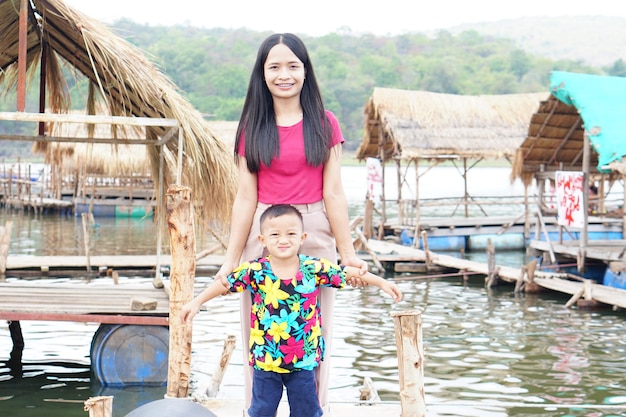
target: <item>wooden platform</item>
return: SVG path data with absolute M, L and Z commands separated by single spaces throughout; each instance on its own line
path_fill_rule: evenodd
M 487 276 L 490 272 L 487 264 L 437 253 L 423 251 L 419 249 L 383 241 L 370 239 L 367 246 L 380 262 L 400 263 L 409 262 L 421 265 L 425 271 L 436 267 L 476 273 Z M 85 256 L 65 257 L 49 256 L 45 257 L 27 256 L 9 256 L 7 260 L 7 271 L 29 269 L 40 270 L 65 269 L 72 268 L 77 269 L 86 268 L 87 260 Z M 142 268 L 153 270 L 157 264 L 157 256 L 148 255 L 144 256 L 94 256 L 90 258 L 92 269 L 107 268 L 115 270 Z M 572 295 L 579 294 L 583 286 L 581 281 L 571 280 L 568 274 L 550 271 L 535 271 L 534 282 L 544 288 Z M 594 300 L 626 309 L 626 290 L 592 283 L 592 296 Z M 83 306 L 86 312 L 68 312 L 63 314 L 106 314 L 112 312 L 120 314 L 128 314 L 129 292 L 117 294 L 118 289 L 113 287 L 110 297 L 126 297 L 108 301 L 112 309 L 106 310 L 104 306 Z M 523 264 L 518 268 L 496 265 L 498 278 L 512 284 L 529 279 L 524 275 Z M 216 270 L 223 264 L 223 255 L 209 255 L 197 261 L 196 266 L 197 270 L 207 269 Z M 625 243 L 612 242 L 610 246 L 598 247 L 598 257 L 602 252 L 605 260 L 608 253 L 615 253 L 608 258 L 617 258 L 619 254 L 624 252 Z M 140 293 L 166 302 L 162 291 L 143 287 Z M 171 265 L 171 256 L 163 255 L 159 257 L 161 267 Z M 90 297 L 98 298 L 103 291 L 101 288 L 93 293 L 85 293 Z M 0 284 L 0 294 L 4 299 L 5 289 L 4 284 Z M 575 253 L 578 247 L 570 243 L 569 248 Z M 154 314 L 166 312 L 165 307 L 162 311 L 155 310 Z M 19 303 L 29 304 L 28 298 Z M 74 301 L 85 304 L 85 299 Z M 612 248 L 615 252 L 607 252 L 607 248 Z M 42 300 L 43 305 L 49 300 Z M 366 260 L 367 256 L 359 255 Z
M 608 262 L 615 261 L 624 261 L 626 252 L 626 240 L 588 240 L 585 250 L 586 258 Z M 530 249 L 548 253 L 552 252 L 556 255 L 563 255 L 573 259 L 576 259 L 580 251 L 580 244 L 578 240 L 568 240 L 561 243 L 555 242 L 549 242 L 537 240 L 532 240 L 529 245 Z
M 18 198 L 16 197 L 10 197 L 5 200 L 5 205 L 8 207 L 15 207 L 31 209 L 38 212 L 49 211 L 58 211 L 63 212 L 72 210 L 74 205 L 73 202 L 69 201 L 51 198 L 44 198 L 32 196 L 31 198 L 25 197 Z
M 425 252 L 421 250 L 391 243 L 373 240 L 369 240 L 369 246 L 378 253 L 391 252 L 403 253 L 405 257 L 410 252 L 415 252 L 414 258 L 422 258 L 433 264 L 462 271 L 468 271 L 477 272 L 486 276 L 490 273 L 487 264 L 430 252 L 427 257 Z M 547 289 L 575 296 L 583 292 L 585 283 L 580 280 L 572 280 L 568 274 L 548 271 L 536 271 L 533 278 L 534 283 Z M 590 292 L 588 296 L 595 301 L 622 308 L 626 308 L 626 290 L 588 282 Z M 528 280 L 521 267 L 517 268 L 496 265 L 498 277 L 506 282 L 515 283 L 521 280 Z M 626 243 L 622 243 L 621 252 L 625 247 Z M 619 249 L 619 243 L 612 248 Z
M 86 256 L 42 256 L 20 255 L 8 255 L 7 260 L 6 271 L 37 270 L 43 271 L 75 269 L 86 269 L 88 260 Z M 89 263 L 94 271 L 100 268 L 109 268 L 117 270 L 132 269 L 155 269 L 158 260 L 160 266 L 169 266 L 172 260 L 170 255 L 160 255 L 157 259 L 157 255 L 100 255 L 90 256 Z M 396 245 L 396 249 L 381 253 L 376 257 L 383 262 L 422 262 L 426 259 L 423 251 L 415 250 L 405 246 Z M 209 255 L 196 261 L 196 270 L 217 269 L 223 264 L 224 255 Z M 366 254 L 361 254 L 364 259 L 372 259 Z
M 16 280 L 0 282 L 0 319 L 17 321 L 26 320 L 91 322 L 117 324 L 168 325 L 169 299 L 165 290 L 154 287 L 150 280 L 143 280 L 143 284 L 134 283 L 129 279 L 119 284 L 115 284 L 112 278 L 100 278 L 89 282 L 76 280 L 64 282 L 41 280 L 34 281 Z M 156 300 L 156 309 L 148 311 L 132 311 L 131 306 L 132 299 Z
M 389 402 L 371 403 L 371 405 L 356 403 L 344 402 L 346 403 L 330 403 L 330 414 L 324 414 L 324 417 L 350 417 L 354 416 L 365 417 L 392 417 L 401 415 L 401 406 L 399 402 Z M 200 403 L 205 407 L 211 411 L 218 417 L 226 417 L 241 416 L 243 408 L 243 400 L 219 399 L 211 399 Z M 289 417 L 289 410 L 288 403 L 283 400 L 279 406 L 277 417 Z
M 88 261 L 87 256 L 39 256 L 17 255 L 8 255 L 7 262 L 6 271 L 32 269 L 38 270 L 67 269 L 86 269 Z M 158 260 L 161 266 L 166 266 L 171 264 L 171 255 L 135 255 L 98 255 L 100 256 L 89 256 L 89 262 L 92 268 L 96 270 L 100 268 L 125 269 L 155 269 Z M 223 256 L 217 255 L 209 255 L 195 262 L 197 267 L 219 267 L 223 262 Z

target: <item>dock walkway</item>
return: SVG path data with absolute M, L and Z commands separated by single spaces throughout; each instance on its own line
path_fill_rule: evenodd
M 528 282 L 531 278 L 535 284 L 547 289 L 575 296 L 585 290 L 585 298 L 590 298 L 599 302 L 626 309 L 626 290 L 578 280 L 572 280 L 569 274 L 550 271 L 535 270 L 532 278 L 528 277 L 523 266 L 516 268 L 507 266 L 495 265 L 498 278 L 506 282 L 515 283 Z M 427 270 L 429 265 L 486 275 L 491 273 L 488 264 L 437 253 L 374 239 L 367 240 L 370 252 L 382 263 L 412 263 L 424 265 Z M 8 256 L 6 268 L 7 273 L 13 271 L 34 270 L 50 271 L 54 269 L 77 269 L 86 268 L 88 259 L 84 256 Z M 89 260 L 92 269 L 111 269 L 115 270 L 134 269 L 146 269 L 154 271 L 158 260 L 160 265 L 166 267 L 171 264 L 171 255 L 148 255 L 140 256 L 91 256 Z M 223 263 L 223 255 L 209 255 L 196 261 L 196 271 L 216 271 Z M 128 314 L 128 292 L 124 301 L 108 302 L 111 307 L 106 310 L 95 311 L 91 309 L 83 314 L 109 313 L 117 309 L 117 313 Z M 163 292 L 150 288 L 140 290 L 147 295 L 166 303 Z M 84 298 L 98 299 L 100 293 L 96 292 Z M 4 301 L 5 284 L 0 284 L 0 291 Z M 111 298 L 118 291 L 114 288 L 111 292 Z M 613 246 L 623 252 L 623 246 Z M 50 300 L 43 300 L 44 306 Z M 22 300 L 28 306 L 28 300 Z M 165 309 L 160 313 L 166 313 Z
M 388 402 L 358 403 L 344 402 L 346 403 L 330 403 L 330 416 L 334 417 L 357 416 L 362 417 L 401 416 L 401 406 L 400 402 Z M 212 412 L 218 417 L 229 417 L 241 415 L 243 408 L 243 400 L 217 399 L 209 399 L 200 404 Z M 283 400 L 279 405 L 277 417 L 289 417 L 289 408 L 287 402 Z
M 532 278 L 533 282 L 543 288 L 579 297 L 584 293 L 587 299 L 622 308 L 626 308 L 626 290 L 593 283 L 588 280 L 572 280 L 568 274 L 548 271 L 535 271 Z M 377 253 L 394 252 L 406 255 L 412 251 L 414 259 L 421 259 L 436 265 L 463 271 L 472 271 L 487 276 L 490 272 L 487 264 L 436 253 L 428 252 L 428 260 L 425 252 L 418 249 L 376 240 L 368 240 L 368 246 Z M 520 281 L 528 282 L 531 278 L 526 275 L 524 269 L 496 265 L 497 274 L 500 279 L 510 283 L 516 283 Z

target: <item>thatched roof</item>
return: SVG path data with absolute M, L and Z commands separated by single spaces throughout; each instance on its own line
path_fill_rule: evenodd
M 59 142 L 48 144 L 44 153 L 45 162 L 52 166 L 59 166 L 62 174 L 69 174 L 80 169 L 87 174 L 94 174 L 115 177 L 136 175 L 140 174 L 149 175 L 151 168 L 151 163 L 146 146 L 141 145 L 139 139 L 145 136 L 145 128 L 137 127 L 116 133 L 119 139 L 129 139 L 130 143 L 134 142 L 139 144 L 117 143 L 119 144 Z M 208 121 L 207 124 L 217 139 L 225 143 L 229 149 L 233 149 L 238 121 Z M 50 136 L 57 137 L 79 138 L 88 136 L 87 126 L 83 124 L 71 123 L 53 124 L 49 130 Z M 97 124 L 89 135 L 93 138 L 109 138 L 111 134 L 110 126 Z
M 496 159 L 514 156 L 517 148 L 526 137 L 528 122 L 540 101 L 549 94 L 543 93 L 467 96 L 383 88 L 375 88 L 365 108 L 366 118 L 364 138 L 356 153 L 358 160 L 370 157 L 398 158 L 406 160 L 417 159 L 455 159 L 459 158 Z
M 123 131 L 122 137 L 138 144 L 118 143 L 114 144 L 102 143 L 90 143 L 58 142 L 48 143 L 44 150 L 37 142 L 35 151 L 44 152 L 44 162 L 52 167 L 58 166 L 62 175 L 73 174 L 80 171 L 86 175 L 100 175 L 113 178 L 143 175 L 151 175 L 151 163 L 147 146 L 141 144 L 140 138 L 145 137 L 145 128 L 136 128 Z M 73 123 L 51 124 L 48 134 L 53 137 L 82 138 L 86 137 L 97 138 L 111 138 L 111 127 L 100 123 L 94 126 L 92 131 L 88 133 L 88 126 L 84 124 Z M 116 136 L 121 139 L 119 132 Z
M 626 91 L 626 79 L 622 77 L 612 77 L 567 73 L 555 71 L 551 75 L 551 95 L 543 101 L 530 120 L 527 137 L 520 147 L 515 159 L 512 178 L 521 178 L 525 184 L 529 184 L 540 172 L 547 176 L 557 170 L 583 171 L 584 135 L 586 131 L 590 138 L 590 175 L 597 174 L 601 171 L 614 170 L 613 174 L 626 172 L 621 158 L 626 154 L 625 137 L 626 121 L 624 117 L 623 98 Z
M 73 72 L 83 74 L 90 82 L 89 95 L 87 103 L 88 113 L 93 115 L 99 98 L 111 115 L 176 119 L 184 132 L 184 159 L 181 184 L 191 187 L 196 207 L 201 207 L 204 221 L 229 221 L 236 185 L 236 172 L 230 147 L 218 139 L 202 116 L 180 93 L 177 87 L 140 50 L 116 35 L 103 24 L 69 7 L 61 0 L 29 0 L 28 7 L 27 63 L 30 76 L 36 74 L 41 62 L 45 62 L 47 108 L 54 113 L 66 113 L 70 107 L 69 91 L 61 69 L 64 64 Z M 19 17 L 20 0 L 0 0 L 0 81 L 10 89 L 16 88 L 18 75 Z M 172 140 L 167 143 L 165 150 L 166 173 L 165 188 L 174 181 L 179 142 Z M 153 177 L 157 178 L 159 152 L 156 146 L 150 146 L 148 150 L 152 165 Z M 165 134 L 165 127 L 147 128 L 146 139 L 155 140 Z M 47 146 L 47 142 L 41 142 L 41 146 Z M 38 79 L 32 85 L 40 84 Z

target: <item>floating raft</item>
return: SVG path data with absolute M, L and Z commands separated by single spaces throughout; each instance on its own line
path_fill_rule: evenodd
M 545 271 L 535 271 L 531 281 L 543 288 L 571 295 L 577 299 L 584 294 L 587 299 L 622 308 L 626 308 L 626 290 L 594 283 L 589 280 L 572 280 L 570 274 Z M 461 271 L 471 271 L 487 276 L 490 272 L 487 264 L 435 253 L 386 242 L 370 239 L 368 243 L 368 248 L 376 253 L 394 253 L 397 257 L 420 259 L 437 266 L 455 269 Z M 499 278 L 510 283 L 526 282 L 530 279 L 523 268 L 517 268 L 496 265 L 495 269 Z

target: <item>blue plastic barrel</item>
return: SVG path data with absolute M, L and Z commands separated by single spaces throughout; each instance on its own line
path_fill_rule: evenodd
M 103 385 L 121 386 L 126 385 L 163 385 L 167 384 L 169 343 L 169 328 L 162 326 L 111 324 L 102 324 L 95 333 L 92 341 L 90 354 L 92 374 L 95 379 Z

